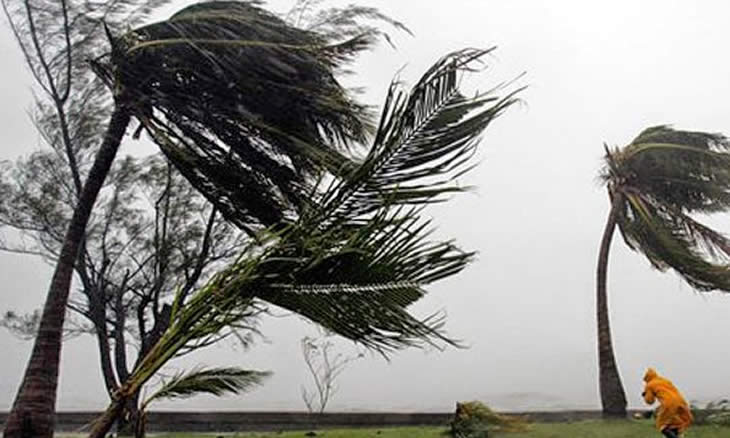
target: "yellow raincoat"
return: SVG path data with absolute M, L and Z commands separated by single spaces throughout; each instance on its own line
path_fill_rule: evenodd
M 644 377 L 645 387 L 643 394 L 644 399 L 647 404 L 653 404 L 657 399 L 660 405 L 656 413 L 656 426 L 660 431 L 666 428 L 671 429 L 677 429 L 680 433 L 685 431 L 689 427 L 693 420 L 690 409 L 686 401 L 671 381 L 658 375 L 656 371 L 652 368 L 648 368 Z

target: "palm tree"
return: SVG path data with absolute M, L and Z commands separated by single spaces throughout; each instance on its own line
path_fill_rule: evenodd
M 443 315 L 435 314 L 420 320 L 408 312 L 408 306 L 423 297 L 429 284 L 460 272 L 473 258 L 474 253 L 462 251 L 452 241 L 430 241 L 430 221 L 422 219 L 421 208 L 426 204 L 445 201 L 448 194 L 466 190 L 454 184 L 453 179 L 471 167 L 471 159 L 484 129 L 506 109 L 516 102 L 515 91 L 500 97 L 490 92 L 466 99 L 458 90 L 459 72 L 473 69 L 475 62 L 494 49 L 458 51 L 445 57 L 429 70 L 409 93 L 396 84 L 391 87 L 371 149 L 367 157 L 346 175 L 335 177 L 321 190 L 314 190 L 311 201 L 294 222 L 260 234 L 232 265 L 222 271 L 193 295 L 184 307 L 174 303 L 169 327 L 120 389 L 118 396 L 93 426 L 90 437 L 102 438 L 121 411 L 127 397 L 131 396 L 184 347 L 204 340 L 225 328 L 245 323 L 250 316 L 260 313 L 261 306 L 275 305 L 300 315 L 330 331 L 387 356 L 394 351 L 411 346 L 457 344 L 443 332 Z
M 114 38 L 107 28 L 112 52 L 91 62 L 93 69 L 113 91 L 114 109 L 103 140 L 85 182 L 67 230 L 42 313 L 40 325 L 25 374 L 5 427 L 5 437 L 52 437 L 62 329 L 74 265 L 83 239 L 84 231 L 95 202 L 131 120 L 135 117 L 157 142 L 171 161 L 229 220 L 253 235 L 257 227 L 278 224 L 304 206 L 309 191 L 305 180 L 325 168 L 336 174 L 350 168 L 349 160 L 335 147 L 345 148 L 353 142 L 363 141 L 371 130 L 369 109 L 354 101 L 333 75 L 357 53 L 371 47 L 379 33 L 373 27 L 363 27 L 363 32 L 352 36 L 353 29 L 358 29 L 356 14 L 345 26 L 348 32 L 321 32 L 296 28 L 250 3 L 225 1 L 204 3 L 185 8 L 166 21 L 145 26 Z
M 606 278 L 609 251 L 612 235 L 617 225 L 628 247 L 644 254 L 653 267 L 662 271 L 673 269 L 692 287 L 699 291 L 721 290 L 730 292 L 730 241 L 725 236 L 692 218 L 693 213 L 705 214 L 726 211 L 730 206 L 730 140 L 719 134 L 675 130 L 668 126 L 656 126 L 645 130 L 627 146 L 621 149 L 606 149 L 605 164 L 600 176 L 607 187 L 611 206 L 599 253 L 597 273 L 597 302 L 600 390 L 604 415 L 626 416 L 626 399 L 614 357 L 608 317 Z

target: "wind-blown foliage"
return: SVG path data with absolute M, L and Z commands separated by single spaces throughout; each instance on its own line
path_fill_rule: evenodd
M 142 361 L 120 393 L 122 397 L 140 387 L 183 346 L 205 339 L 224 327 L 246 320 L 248 312 L 265 302 L 293 311 L 338 334 L 385 355 L 398 349 L 413 346 L 455 344 L 443 331 L 443 317 L 437 314 L 422 319 L 410 314 L 408 306 L 425 295 L 427 286 L 435 281 L 459 273 L 473 258 L 473 253 L 460 250 L 452 241 L 430 241 L 431 222 L 422 218 L 422 204 L 445 199 L 444 195 L 465 190 L 453 183 L 453 178 L 469 168 L 469 159 L 482 132 L 492 120 L 517 101 L 514 90 L 501 97 L 486 93 L 467 100 L 458 91 L 459 76 L 491 50 L 463 50 L 450 54 L 433 66 L 411 92 L 402 91 L 397 84 L 390 91 L 371 153 L 346 177 L 336 178 L 319 197 L 315 196 L 298 220 L 283 228 L 270 229 L 242 252 L 238 261 L 216 275 L 183 306 L 174 303 L 170 326 L 159 342 Z M 106 419 L 101 419 L 91 436 L 102 436 Z M 117 408 L 113 404 L 106 413 L 109 418 Z
M 473 68 L 475 62 L 493 51 L 495 47 L 488 49 L 468 49 L 453 53 L 443 58 L 427 71 L 409 94 L 397 83 L 393 83 L 388 93 L 375 140 L 368 156 L 352 177 L 340 181 L 336 190 L 329 190 L 322 213 L 335 219 L 357 217 L 368 214 L 379 208 L 386 196 L 393 204 L 423 204 L 441 201 L 446 193 L 464 190 L 452 184 L 453 179 L 468 169 L 463 166 L 471 157 L 476 148 L 480 134 L 487 125 L 505 109 L 515 102 L 514 95 L 521 90 L 516 90 L 504 97 L 495 96 L 492 91 L 480 94 L 473 98 L 467 98 L 458 91 L 458 72 Z
M 383 37 L 392 45 L 393 44 L 388 34 L 382 31 L 381 27 L 371 23 L 386 23 L 399 30 L 411 34 L 410 30 L 402 23 L 387 16 L 374 7 L 362 6 L 351 4 L 342 8 L 336 7 L 322 8 L 323 0 L 297 0 L 293 7 L 282 17 L 285 21 L 297 27 L 308 31 L 315 32 L 329 44 L 336 44 L 337 42 L 366 35 L 377 35 Z
M 301 183 L 303 177 L 316 175 L 322 167 L 336 174 L 352 167 L 350 160 L 338 151 L 366 140 L 373 129 L 370 108 L 356 102 L 332 74 L 347 65 L 358 52 L 371 48 L 380 33 L 373 27 L 361 27 L 365 31 L 356 35 L 319 32 L 296 27 L 258 7 L 258 2 L 217 1 L 196 4 L 179 11 L 167 20 L 141 27 L 111 40 L 112 51 L 94 61 L 95 71 L 130 109 L 177 168 L 230 220 L 252 233 L 258 224 L 266 226 L 277 224 L 294 215 L 293 210 L 301 206 L 309 192 Z
M 730 241 L 725 236 L 691 217 L 692 213 L 705 214 L 725 211 L 730 208 L 730 140 L 719 134 L 675 130 L 667 126 L 657 126 L 645 130 L 630 144 L 622 150 L 607 151 L 607 164 L 602 175 L 614 195 L 620 192 L 624 199 L 618 220 L 619 228 L 626 243 L 630 248 L 645 254 L 654 267 L 663 271 L 672 268 L 695 289 L 702 291 L 719 290 L 730 291 Z
M 264 379 L 270 376 L 271 372 L 265 372 L 246 370 L 234 367 L 221 367 L 219 368 L 205 368 L 197 369 L 184 373 L 180 373 L 165 381 L 153 394 L 146 398 L 142 406 L 143 409 L 153 401 L 162 399 L 185 398 L 204 393 L 216 396 L 221 396 L 227 394 L 239 394 L 262 384 Z
M 440 332 L 442 321 L 436 314 L 424 320 L 414 319 L 405 308 L 424 295 L 423 286 L 460 271 L 473 258 L 473 253 L 462 252 L 451 242 L 429 242 L 430 223 L 421 219 L 419 205 L 443 199 L 444 194 L 465 190 L 438 177 L 455 176 L 465 169 L 483 129 L 506 108 L 515 102 L 514 91 L 501 98 L 486 94 L 468 100 L 459 93 L 457 76 L 490 50 L 462 50 L 448 55 L 429 69 L 409 94 L 396 85 L 391 87 L 371 152 L 355 172 L 326 191 L 320 205 L 302 218 L 292 230 L 292 249 L 280 245 L 280 249 L 297 257 L 276 255 L 277 263 L 284 262 L 291 281 L 283 284 L 274 283 L 257 294 L 260 299 L 297 312 L 336 333 L 383 352 L 434 340 L 451 342 Z
M 140 405 L 140 414 L 137 418 L 135 426 L 135 438 L 142 438 L 146 437 L 146 421 L 147 407 L 154 401 L 162 399 L 188 398 L 200 394 L 208 394 L 220 397 L 227 394 L 239 394 L 250 390 L 262 384 L 264 380 L 270 376 L 270 372 L 251 371 L 235 367 L 222 367 L 218 368 L 203 368 L 195 369 L 186 373 L 179 373 L 167 380 L 151 395 Z

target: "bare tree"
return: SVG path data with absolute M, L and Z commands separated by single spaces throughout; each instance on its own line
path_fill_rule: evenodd
M 362 352 L 355 355 L 347 355 L 338 351 L 330 333 L 323 333 L 316 337 L 305 336 L 301 339 L 300 344 L 303 357 L 314 386 L 314 390 L 308 390 L 303 384 L 301 388 L 301 395 L 309 413 L 323 413 L 327 406 L 338 390 L 336 382 L 348 365 L 364 356 Z

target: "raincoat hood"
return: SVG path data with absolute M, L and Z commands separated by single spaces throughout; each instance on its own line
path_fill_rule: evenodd
M 643 379 L 646 383 L 650 381 L 659 376 L 658 375 L 658 374 L 654 368 L 649 367 L 646 372 Z

